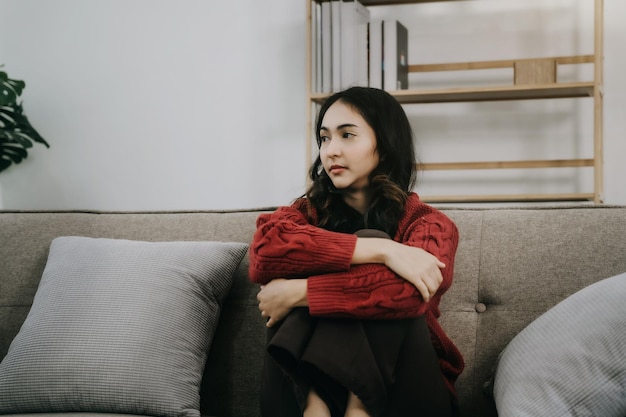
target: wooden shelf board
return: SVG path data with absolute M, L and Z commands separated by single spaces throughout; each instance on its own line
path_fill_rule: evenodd
M 509 161 L 494 161 L 472 162 L 452 162 L 430 163 L 423 163 L 418 166 L 423 170 L 466 170 L 489 169 L 513 169 L 536 168 L 551 168 L 574 167 L 594 167 L 594 159 L 561 159 L 559 160 L 531 160 Z
M 456 102 L 513 100 L 532 99 L 565 98 L 586 97 L 593 97 L 594 82 L 577 82 L 575 83 L 565 83 L 509 86 L 431 90 L 403 90 L 390 92 L 402 104 L 419 103 Z
M 417 64 L 409 65 L 408 70 L 411 73 L 431 72 L 452 71 L 482 70 L 486 69 L 513 68 L 516 63 L 532 62 L 549 60 L 553 60 L 559 65 L 595 63 L 595 55 L 575 55 L 573 56 L 560 56 L 536 58 L 513 59 L 484 61 L 464 62 L 439 63 L 435 64 Z
M 594 201 L 594 193 L 566 193 L 564 194 L 512 194 L 500 195 L 496 194 L 490 195 L 465 195 L 433 196 L 420 196 L 421 200 L 428 203 L 463 203 L 486 202 L 548 202 L 552 201 L 556 202 L 577 201 Z
M 390 94 L 403 104 L 412 104 L 458 102 L 496 101 L 511 100 L 536 99 L 569 98 L 594 97 L 594 82 L 572 82 L 570 83 L 559 83 L 549 84 L 498 86 L 490 87 L 412 90 L 405 90 L 391 91 Z M 331 94 L 323 93 L 315 93 L 310 96 L 311 100 L 318 103 L 322 102 Z
M 460 0 L 360 0 L 363 5 L 370 6 L 377 6 L 384 5 L 382 6 L 393 5 L 408 4 L 427 3 L 447 1 L 462 1 Z

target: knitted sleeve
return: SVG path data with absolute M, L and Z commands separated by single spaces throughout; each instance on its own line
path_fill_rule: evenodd
M 291 206 L 278 208 L 275 212 L 260 215 L 257 220 L 257 228 L 252 241 L 249 252 L 250 263 L 249 268 L 249 277 L 253 282 L 264 284 L 275 278 L 295 278 L 349 270 L 352 257 L 356 243 L 356 236 L 349 234 L 328 231 L 310 224 L 307 219 L 306 212 L 306 204 L 300 200 Z
M 435 295 L 426 303 L 414 286 L 383 265 L 375 264 L 354 265 L 347 271 L 310 276 L 308 280 L 308 298 L 310 314 L 318 316 L 387 319 L 397 319 L 421 316 L 429 309 L 437 318 L 439 314 L 438 304 L 442 296 L 452 284 L 454 258 L 458 242 L 458 231 L 453 222 L 442 213 L 423 204 L 400 224 L 399 236 L 401 243 L 424 249 L 445 263 L 446 267 L 442 269 L 443 281 Z M 428 212 L 420 212 L 425 207 Z

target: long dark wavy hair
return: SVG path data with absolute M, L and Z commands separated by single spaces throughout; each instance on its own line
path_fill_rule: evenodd
M 402 107 L 396 99 L 384 90 L 367 87 L 352 87 L 334 94 L 323 103 L 317 117 L 315 132 L 318 148 L 321 144 L 320 131 L 323 119 L 328 109 L 336 102 L 342 102 L 351 107 L 361 115 L 374 131 L 376 139 L 379 164 L 370 175 L 369 181 L 370 191 L 369 204 L 363 217 L 364 227 L 381 230 L 393 237 L 395 233 L 408 196 L 415 186 L 417 174 L 415 149 L 413 139 L 413 132 L 407 117 Z M 311 184 L 305 195 L 317 212 L 318 225 L 329 230 L 344 230 L 343 225 L 349 222 L 347 211 L 340 208 L 345 206 L 341 190 L 337 190 L 323 168 L 319 153 L 309 170 Z

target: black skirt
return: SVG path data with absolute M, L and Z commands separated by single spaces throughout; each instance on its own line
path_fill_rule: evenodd
M 430 340 L 430 334 L 424 318 L 396 320 L 371 320 L 333 319 L 311 317 L 306 308 L 296 308 L 284 320 L 268 330 L 268 342 L 261 396 L 262 416 L 267 417 L 283 417 L 302 416 L 309 390 L 313 388 L 327 404 L 333 417 L 343 417 L 349 392 L 356 394 L 364 404 L 372 417 L 433 416 L 455 416 L 455 401 L 446 387 L 437 356 Z

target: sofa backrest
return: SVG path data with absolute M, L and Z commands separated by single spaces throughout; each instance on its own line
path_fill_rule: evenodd
M 464 415 L 495 415 L 494 403 L 482 393 L 482 384 L 488 380 L 498 354 L 515 335 L 535 318 L 566 297 L 594 282 L 626 271 L 626 207 L 615 207 L 582 205 L 573 207 L 507 208 L 448 208 L 443 210 L 458 226 L 461 237 L 455 263 L 455 282 L 443 300 L 441 323 L 464 356 L 467 367 L 456 383 Z M 0 357 L 4 357 L 9 345 L 27 315 L 45 264 L 50 243 L 55 236 L 74 235 L 153 241 L 204 240 L 250 242 L 257 217 L 263 210 L 244 211 L 164 212 L 142 213 L 52 212 L 0 212 Z M 234 285 L 225 303 L 208 360 L 202 388 L 202 414 L 247 417 L 258 417 L 260 376 L 265 338 L 265 328 L 257 308 L 256 287 L 247 278 L 248 257 L 239 266 Z
M 0 212 L 0 358 L 4 357 L 12 340 L 17 333 L 29 310 L 47 260 L 48 251 L 51 241 L 57 236 L 81 236 L 153 241 L 229 241 L 249 243 L 255 230 L 256 217 L 264 210 L 230 211 L 131 213 L 64 212 Z M 258 392 L 265 339 L 265 327 L 256 306 L 256 288 L 247 278 L 248 259 L 247 255 L 238 268 L 233 286 L 224 306 L 208 360 L 202 389 L 201 406 L 204 415 L 256 416 L 258 412 Z
M 490 209 L 454 209 L 445 211 L 456 223 L 460 231 L 460 241 L 455 262 L 455 282 L 443 299 L 441 323 L 463 353 L 467 367 L 457 382 L 461 404 L 467 415 L 495 416 L 493 401 L 482 393 L 482 386 L 489 378 L 498 355 L 515 335 L 541 314 L 573 293 L 597 281 L 626 271 L 626 207 L 616 207 L 582 205 L 570 207 L 506 208 Z

